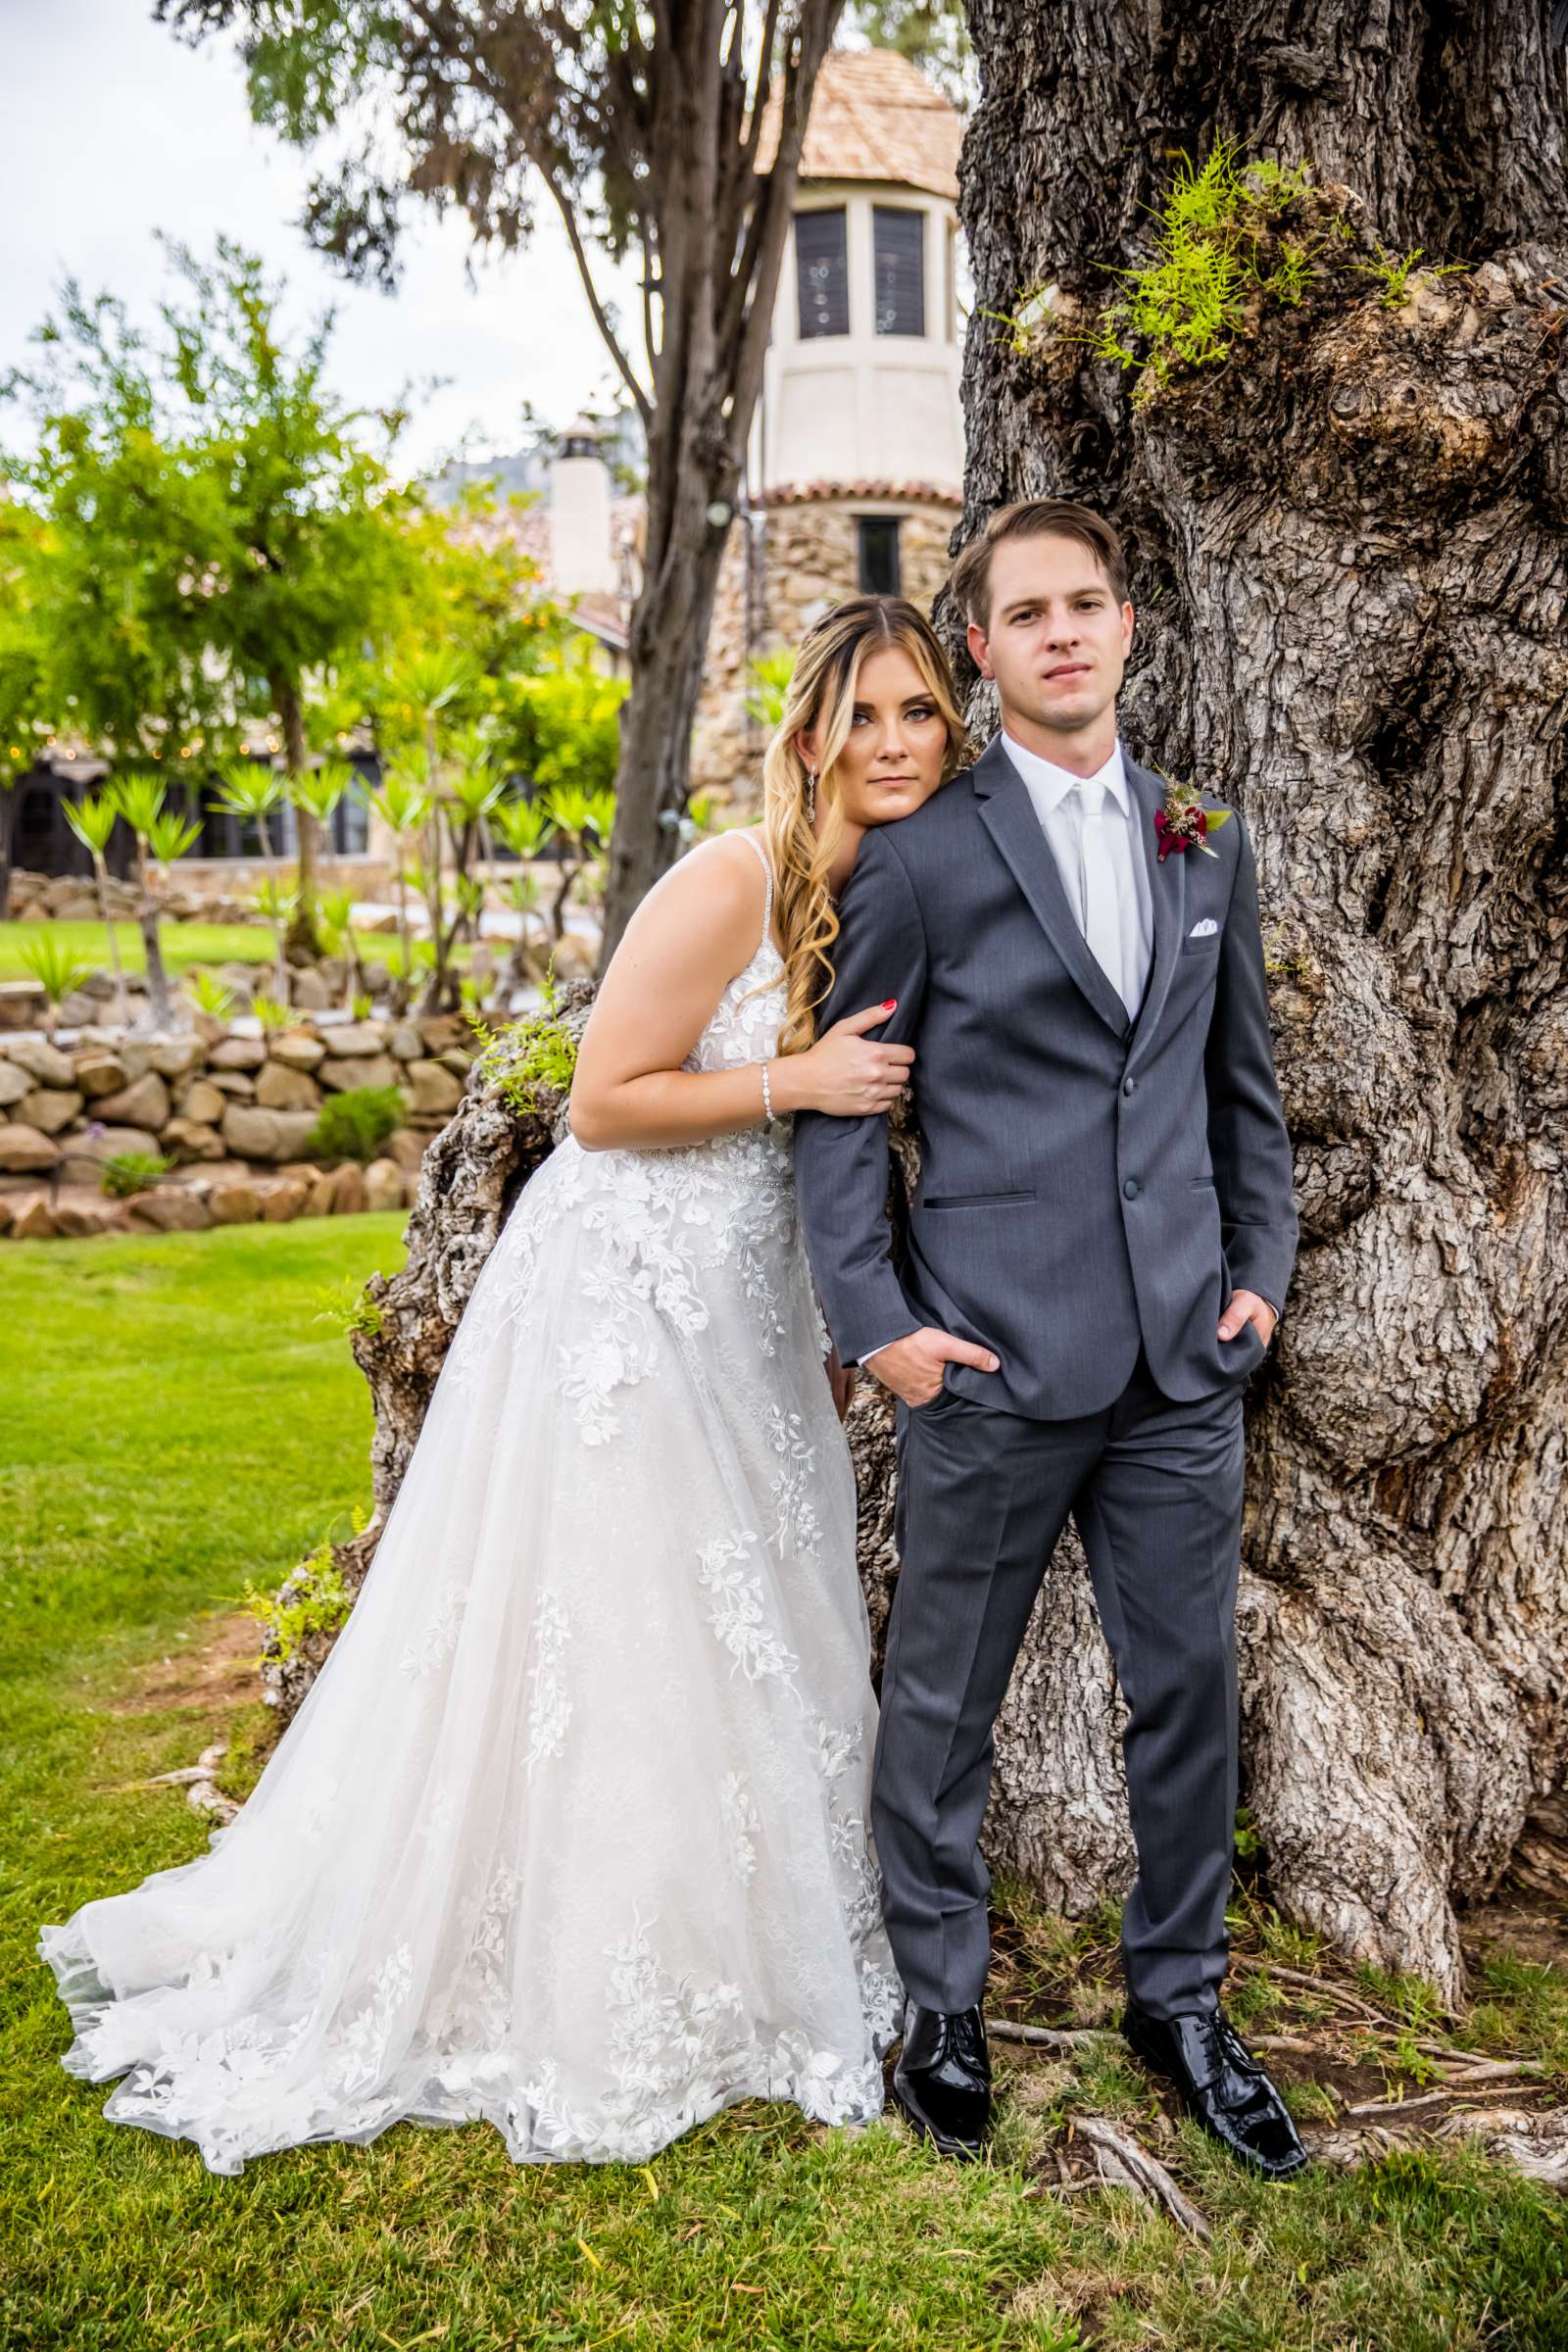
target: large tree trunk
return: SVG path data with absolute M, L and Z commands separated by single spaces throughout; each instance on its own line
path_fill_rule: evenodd
M 614 824 L 610 852 L 600 967 L 604 971 L 641 897 L 673 861 L 682 846 L 678 823 L 689 799 L 691 744 L 725 530 L 706 517 L 710 503 L 727 509 L 736 492 L 739 468 L 728 465 L 707 486 L 688 479 L 679 485 L 663 564 L 644 581 L 628 636 L 634 689 L 622 709 Z
M 1562 1475 L 1568 1358 L 1564 1155 L 1568 1141 L 1563 608 L 1568 579 L 1564 392 L 1563 60 L 1546 49 L 1546 9 L 1498 0 L 1463 8 L 1309 0 L 1287 40 L 1234 0 L 1165 16 L 1117 0 L 1055 11 L 975 0 L 970 15 L 986 93 L 964 148 L 962 212 L 977 278 L 964 386 L 968 448 L 965 536 L 1002 501 L 1036 493 L 1080 496 L 1113 517 L 1131 543 L 1139 624 L 1121 721 L 1135 752 L 1216 790 L 1244 810 L 1257 854 L 1283 1102 L 1295 1140 L 1303 1242 L 1276 1350 L 1249 1399 L 1250 1470 L 1241 1610 L 1246 1786 L 1275 1893 L 1291 1917 L 1363 1958 L 1423 1973 L 1453 2001 L 1464 1989 L 1453 1905 L 1491 1888 L 1568 1752 L 1568 1489 Z M 1174 159 L 1232 135 L 1242 158 L 1311 165 L 1318 184 L 1286 224 L 1305 238 L 1339 213 L 1352 225 L 1298 307 L 1259 304 L 1223 367 L 1174 372 L 1151 398 L 1078 340 L 1149 248 L 1150 217 Z M 1064 1545 L 1043 1597 L 1002 1723 L 989 1852 L 1071 1911 L 1131 1875 L 1112 1681 L 1074 1547 Z M 1466 272 L 1414 278 L 1395 308 L 1374 274 L 1379 245 Z M 988 330 L 982 310 L 1022 318 L 1023 332 Z

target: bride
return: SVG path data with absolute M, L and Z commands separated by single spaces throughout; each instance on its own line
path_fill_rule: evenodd
M 912 606 L 869 597 L 836 608 L 808 633 L 764 768 L 764 820 L 696 848 L 648 894 L 609 968 L 580 1047 L 565 1140 L 523 1188 L 472 1290 L 357 1607 L 243 1810 L 197 1860 L 92 1902 L 39 1937 L 76 2031 L 65 2067 L 91 2082 L 121 2077 L 106 2115 L 195 2143 L 212 2172 L 309 2140 L 370 2140 L 397 2121 L 495 2123 L 514 2159 L 640 2160 L 737 2099 L 787 2099 L 825 2123 L 873 2118 L 902 2011 L 865 1819 L 875 1710 L 856 1555 L 854 1484 L 793 1196 L 789 1114 L 801 1107 L 858 1116 L 892 1104 L 913 1054 L 873 1040 L 888 1006 L 871 1006 L 814 1038 L 811 1008 L 830 981 L 834 906 L 863 829 L 916 808 L 956 768 L 963 735 L 940 645 Z

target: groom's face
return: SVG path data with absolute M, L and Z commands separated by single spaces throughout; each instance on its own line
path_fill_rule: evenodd
M 1134 628 L 1131 603 L 1118 603 L 1094 552 L 1079 541 L 1051 534 L 1002 540 L 990 555 L 990 614 L 968 626 L 968 645 L 979 669 L 998 686 L 1004 716 L 1013 713 L 1046 730 L 1073 734 L 1092 726 L 1116 699 Z

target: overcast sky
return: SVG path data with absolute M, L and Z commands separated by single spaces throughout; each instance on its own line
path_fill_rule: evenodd
M 222 229 L 288 277 L 286 318 L 305 323 L 330 302 L 338 312 L 330 365 L 336 388 L 355 403 L 384 404 L 411 379 L 450 378 L 422 407 L 401 447 L 405 466 L 426 467 L 472 434 L 476 454 L 507 454 L 521 445 L 523 401 L 561 426 L 588 400 L 608 401 L 612 375 L 564 236 L 546 198 L 530 247 L 514 257 L 474 260 L 474 284 L 465 274 L 471 251 L 466 223 L 414 214 L 401 287 L 394 297 L 351 286 L 310 251 L 295 225 L 310 171 L 305 159 L 251 124 L 233 50 L 216 41 L 193 52 L 151 21 L 151 0 L 0 0 L 0 85 L 6 90 L 6 136 L 0 150 L 0 369 L 17 363 L 68 272 L 89 293 L 112 291 L 145 323 L 168 278 L 153 231 L 162 228 L 204 253 Z M 634 289 L 604 268 L 602 289 L 629 308 Z

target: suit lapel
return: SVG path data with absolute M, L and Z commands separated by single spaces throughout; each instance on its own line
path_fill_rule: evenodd
M 1054 857 L 1023 780 L 1004 750 L 999 732 L 971 772 L 982 818 L 1056 953 L 1092 1007 L 1122 1041 L 1131 1029 L 1125 1005 L 1086 943 L 1064 890 Z
M 1177 965 L 1185 920 L 1185 855 L 1173 855 L 1159 863 L 1153 817 L 1163 799 L 1163 784 L 1156 774 L 1122 753 L 1136 818 L 1135 828 L 1150 886 L 1153 931 L 1151 971 L 1136 1021 L 1130 1024 L 1125 1005 L 1087 945 L 1063 888 L 1056 861 L 1022 778 L 997 735 L 971 772 L 981 816 L 1051 942 L 1091 1006 L 1129 1048 L 1129 1067 L 1144 1054 L 1157 1027 Z
M 1137 819 L 1136 828 L 1150 883 L 1153 932 L 1152 967 L 1129 1051 L 1129 1069 L 1147 1049 L 1160 1019 L 1178 960 L 1185 924 L 1185 881 L 1188 853 L 1170 855 L 1162 865 L 1158 860 L 1153 818 L 1163 800 L 1164 785 L 1158 775 L 1129 759 L 1124 750 L 1123 759 Z

